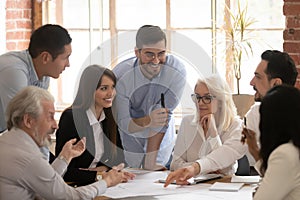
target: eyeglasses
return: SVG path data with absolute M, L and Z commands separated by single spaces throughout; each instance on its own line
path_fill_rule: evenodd
M 197 102 L 199 103 L 202 98 L 202 102 L 205 104 L 210 104 L 213 99 L 217 97 L 210 95 L 199 96 L 201 95 L 198 94 L 191 94 L 191 96 L 192 100 L 196 103 Z
M 152 52 L 146 52 L 142 53 L 144 54 L 146 59 L 148 60 L 146 61 L 151 61 L 155 59 L 157 57 L 159 60 L 165 57 L 166 55 L 166 51 L 162 51 L 160 52 L 157 54 L 156 54 Z M 143 49 L 139 49 L 140 53 L 142 50 Z

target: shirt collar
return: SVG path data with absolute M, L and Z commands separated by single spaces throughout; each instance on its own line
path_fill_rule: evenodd
M 39 80 L 38 75 L 37 77 L 36 69 L 35 69 L 31 55 L 29 54 L 29 50 L 25 50 L 26 55 L 29 63 L 30 79 L 31 83 L 33 83 L 34 86 L 38 86 L 39 87 L 44 84 L 44 81 L 45 83 L 47 78 L 44 75 L 42 79 L 43 80 Z
M 86 109 L 86 112 L 89 122 L 91 126 L 98 123 L 102 122 L 105 118 L 106 116 L 105 117 L 105 113 L 103 110 L 100 116 L 99 122 L 98 120 L 97 120 L 94 113 L 90 107 L 87 111 Z
M 30 65 L 30 69 L 32 72 L 32 76 L 33 76 L 35 81 L 39 81 L 36 71 L 34 67 L 33 61 L 31 56 L 30 55 L 28 50 L 24 51 L 26 52 L 26 55 L 28 59 Z

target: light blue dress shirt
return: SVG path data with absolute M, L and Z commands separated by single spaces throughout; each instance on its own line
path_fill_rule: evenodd
M 6 108 L 9 102 L 16 94 L 20 90 L 27 86 L 33 85 L 44 89 L 48 89 L 49 85 L 50 79 L 49 77 L 45 77 L 41 80 L 38 79 L 31 57 L 28 50 L 21 51 L 9 52 L 0 56 L 0 94 L 1 92 L 0 101 L 0 133 L 6 129 L 5 114 Z
M 125 159 L 128 165 L 132 167 L 140 167 L 142 163 L 147 147 L 147 138 L 149 134 L 150 128 L 144 130 L 144 131 L 133 133 L 129 133 L 128 128 L 129 122 L 134 118 L 139 118 L 150 114 L 153 110 L 161 107 L 161 93 L 164 93 L 165 99 L 165 105 L 170 111 L 168 126 L 158 128 L 153 131 L 160 132 L 165 132 L 157 157 L 157 163 L 165 166 L 168 162 L 174 146 L 176 136 L 175 133 L 175 125 L 172 112 L 176 108 L 180 101 L 186 81 L 186 71 L 184 66 L 178 59 L 171 55 L 168 55 L 165 63 L 161 68 L 159 75 L 149 80 L 143 75 L 138 64 L 139 60 L 134 57 L 126 60 L 117 65 L 113 70 L 117 77 L 118 81 L 116 86 L 117 94 L 114 103 L 114 109 L 116 109 L 117 115 L 117 120 L 122 142 L 125 152 Z
M 27 49 L 23 51 L 19 51 L 9 52 L 0 56 L 0 94 L 1 92 L 0 99 L 0 134 L 7 128 L 6 126 L 5 115 L 6 109 L 10 101 L 16 94 L 18 92 L 27 86 L 33 85 L 44 89 L 48 89 L 49 85 L 50 79 L 49 77 L 45 77 L 41 80 L 39 80 L 37 75 L 33 64 L 32 59 Z M 49 148 L 44 147 L 40 149 L 44 155 L 45 159 L 49 160 Z

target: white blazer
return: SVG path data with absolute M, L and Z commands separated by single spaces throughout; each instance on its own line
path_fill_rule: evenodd
M 204 134 L 202 127 L 193 121 L 194 117 L 193 115 L 189 115 L 184 117 L 180 126 L 176 142 L 174 149 L 173 159 L 171 165 L 171 170 L 175 170 L 179 168 L 185 167 L 190 165 L 194 162 L 198 162 L 201 168 L 200 174 L 204 174 L 218 170 L 220 170 L 224 174 L 235 174 L 236 168 L 234 165 L 238 159 L 242 157 L 246 153 L 247 147 L 240 142 L 242 129 L 242 121 L 237 116 L 230 126 L 227 131 L 219 132 L 217 137 L 213 138 L 209 137 L 206 140 Z

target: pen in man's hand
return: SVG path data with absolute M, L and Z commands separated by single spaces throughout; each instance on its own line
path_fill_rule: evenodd
M 244 122 L 245 128 L 247 125 L 247 121 L 245 116 L 244 118 Z
M 161 93 L 161 104 L 162 108 L 165 108 L 165 104 L 164 95 L 165 94 Z

